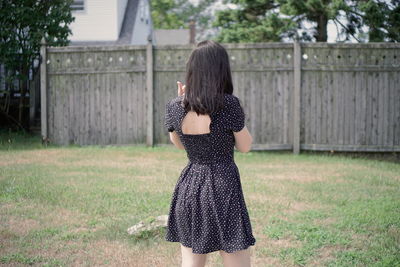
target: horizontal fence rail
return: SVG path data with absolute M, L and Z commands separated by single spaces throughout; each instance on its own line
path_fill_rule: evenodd
M 240 99 L 246 115 L 246 124 L 253 137 L 252 150 L 292 150 L 297 154 L 300 150 L 349 151 L 400 151 L 400 44 L 388 43 L 347 44 L 305 43 L 261 43 L 257 44 L 223 44 L 229 53 L 235 94 Z M 170 143 L 168 133 L 164 127 L 165 103 L 177 95 L 176 80 L 184 81 L 186 61 L 194 45 L 167 46 L 148 46 L 42 47 L 41 85 L 42 89 L 42 136 L 55 143 L 64 145 L 71 144 L 89 145 L 94 144 L 135 144 L 160 145 Z

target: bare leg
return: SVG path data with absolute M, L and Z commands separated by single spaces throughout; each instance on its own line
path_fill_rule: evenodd
M 182 267 L 204 267 L 206 263 L 207 255 L 209 254 L 197 254 L 192 252 L 192 248 L 186 247 L 181 244 L 182 260 Z
M 232 253 L 228 253 L 224 251 L 220 250 L 220 253 L 223 259 L 223 261 L 224 267 L 250 267 L 250 247 L 248 247 L 248 248 L 244 250 L 240 250 Z

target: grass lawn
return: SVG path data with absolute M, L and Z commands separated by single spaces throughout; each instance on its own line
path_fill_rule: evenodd
M 134 146 L 42 147 L 38 137 L 10 136 L 2 133 L 0 148 L 0 266 L 180 266 L 180 244 L 164 241 L 165 230 L 151 232 L 135 237 L 129 236 L 125 230 L 139 221 L 149 217 L 168 213 L 172 192 L 181 171 L 187 163 L 186 153 L 171 146 L 148 148 L 144 146 Z M 354 158 L 346 156 L 310 153 L 295 155 L 289 152 L 252 152 L 244 154 L 235 151 L 235 161 L 239 168 L 244 194 L 257 244 L 252 247 L 252 266 L 400 266 L 400 163 L 364 158 Z M 222 261 L 217 251 L 208 255 L 207 266 L 222 266 Z

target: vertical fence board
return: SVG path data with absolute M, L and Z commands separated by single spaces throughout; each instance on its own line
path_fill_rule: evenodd
M 387 134 L 387 143 L 392 146 L 396 143 L 394 143 L 394 139 L 395 119 L 395 110 L 394 106 L 395 102 L 394 94 L 395 96 L 394 84 L 393 80 L 394 80 L 393 74 L 396 74 L 392 72 L 388 74 L 388 82 L 387 80 L 388 86 L 388 117 Z
M 268 139 L 266 138 L 267 132 L 267 121 L 268 99 L 267 90 L 268 92 L 268 87 L 266 82 L 266 78 L 268 74 L 267 72 L 266 74 L 261 76 L 261 81 L 262 85 L 265 85 L 265 87 L 261 86 L 260 89 L 262 95 L 261 108 L 260 114 L 261 126 L 261 130 L 260 143 L 267 143 Z
M 371 82 L 372 86 L 371 85 L 372 93 L 372 97 L 371 106 L 372 112 L 371 133 L 371 144 L 377 144 L 377 140 L 378 122 L 378 118 L 379 100 L 378 102 L 379 90 L 377 80 L 378 73 L 373 73 Z
M 293 62 L 294 78 L 293 107 L 292 112 L 293 110 L 293 136 L 292 140 L 293 144 L 293 153 L 298 154 L 300 150 L 300 130 L 301 120 L 300 122 L 301 114 L 301 91 L 303 87 L 301 73 L 301 55 L 302 53 L 300 44 L 296 41 L 294 44 L 294 64 Z
M 68 98 L 69 100 L 68 94 L 69 96 L 69 91 L 70 87 L 69 80 L 64 78 L 63 81 L 64 86 L 63 87 L 62 89 L 63 93 L 63 107 L 62 105 L 63 111 L 62 109 L 63 115 L 62 114 L 63 120 L 63 139 L 62 137 L 63 143 L 64 145 L 68 145 L 68 141 L 69 137 L 68 132 L 69 125 L 68 121 L 69 111 L 68 113 L 69 107 L 69 103 Z

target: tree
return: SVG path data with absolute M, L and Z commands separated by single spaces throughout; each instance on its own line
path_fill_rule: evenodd
M 189 21 L 195 21 L 197 29 L 201 31 L 211 26 L 211 14 L 208 9 L 212 3 L 213 3 L 217 0 L 199 0 L 197 4 L 195 5 L 189 1 L 185 0 L 150 0 L 151 6 L 151 12 L 153 23 L 153 27 L 156 29 L 170 29 L 189 28 Z
M 361 31 L 360 25 L 366 25 L 368 28 L 368 41 L 381 42 L 385 41 L 398 42 L 400 41 L 400 0 L 393 0 L 391 1 L 357 1 L 355 5 L 351 6 L 350 4 L 347 10 L 347 21 L 352 22 L 345 27 L 350 30 L 353 34 L 355 29 L 352 28 L 352 24 L 358 26 L 356 30 Z
M 183 27 L 186 27 L 185 22 L 183 17 L 176 11 L 179 7 L 178 3 L 174 0 L 156 0 L 154 1 L 150 1 L 151 7 L 151 12 L 153 24 L 153 27 L 157 29 L 175 29 Z
M 295 39 L 308 41 L 327 42 L 327 30 L 328 22 L 332 21 L 337 26 L 338 34 L 344 35 L 346 40 L 352 37 L 362 42 L 358 35 L 363 36 L 363 26 L 369 26 L 369 39 L 374 41 L 378 40 L 399 41 L 399 0 L 386 1 L 366 0 L 351 1 L 347 0 L 230 0 L 224 0 L 238 6 L 238 9 L 230 9 L 218 12 L 213 25 L 222 29 L 216 40 L 224 42 L 253 42 L 280 41 L 284 39 Z M 312 25 L 311 29 L 307 29 L 306 24 Z
M 0 3 L 0 23 L 1 27 L 0 36 L 0 63 L 4 65 L 6 69 L 11 71 L 7 72 L 9 75 L 8 80 L 18 79 L 20 95 L 18 113 L 18 120 L 22 125 L 25 98 L 27 91 L 27 84 L 29 72 L 35 59 L 39 59 L 40 47 L 41 40 L 43 37 L 50 46 L 62 46 L 68 44 L 68 36 L 71 32 L 68 25 L 75 19 L 72 17 L 70 6 L 73 0 L 54 0 L 50 1 L 44 0 L 2 0 Z

